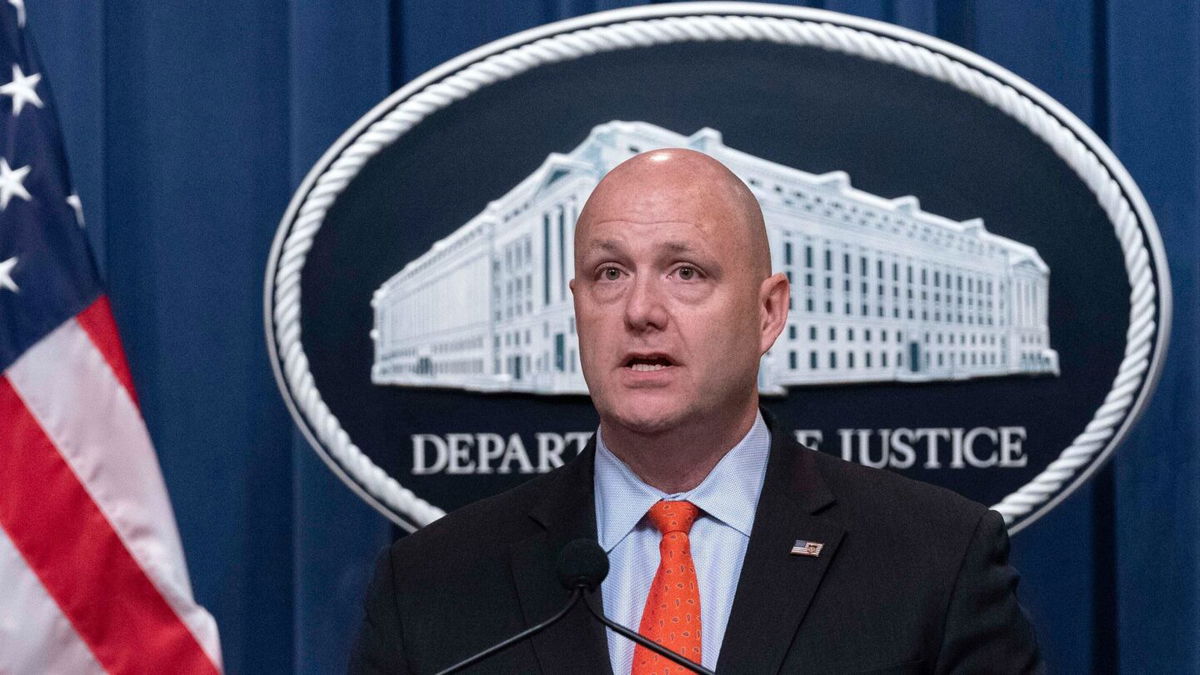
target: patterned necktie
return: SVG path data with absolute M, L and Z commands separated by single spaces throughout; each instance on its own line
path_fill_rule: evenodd
M 647 515 L 662 534 L 660 545 L 660 563 L 649 591 L 639 627 L 640 634 L 697 663 L 702 660 L 700 599 L 695 567 L 691 555 L 688 533 L 698 514 L 698 507 L 687 501 L 660 501 L 650 508 Z M 635 649 L 631 675 L 672 675 L 692 672 L 639 645 Z

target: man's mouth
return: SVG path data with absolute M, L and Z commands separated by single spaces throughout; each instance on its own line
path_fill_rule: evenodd
M 668 357 L 664 355 L 651 354 L 649 355 L 634 355 L 626 359 L 624 366 L 636 372 L 649 372 L 661 370 L 676 364 Z

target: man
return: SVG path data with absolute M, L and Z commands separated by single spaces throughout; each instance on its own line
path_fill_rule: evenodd
M 350 667 L 353 672 L 435 672 L 551 616 L 568 598 L 555 577 L 555 559 L 567 541 L 595 538 L 609 555 L 612 569 L 592 603 L 616 620 L 721 673 L 970 672 L 1028 672 L 1042 669 L 1034 635 L 1015 598 L 1016 574 L 1007 564 L 1008 540 L 998 514 L 944 490 L 802 448 L 759 413 L 757 387 L 758 362 L 786 324 L 789 287 L 784 275 L 773 275 L 761 211 L 751 191 L 725 167 L 701 153 L 671 148 L 637 155 L 609 172 L 585 204 L 576 229 L 573 291 L 583 370 L 601 425 L 589 448 L 566 466 L 503 494 L 466 507 L 398 542 L 381 558 L 366 601 L 366 616 Z M 686 672 L 603 628 L 578 606 L 557 625 L 478 664 L 478 672 L 615 673 Z

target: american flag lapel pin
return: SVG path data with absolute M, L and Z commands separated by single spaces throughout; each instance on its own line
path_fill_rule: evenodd
M 818 557 L 824 547 L 824 543 L 804 540 L 796 540 L 790 552 L 791 555 L 814 557 Z

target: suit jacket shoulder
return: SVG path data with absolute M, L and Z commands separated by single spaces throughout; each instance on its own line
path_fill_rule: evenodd
M 1036 639 L 1014 596 L 1017 574 L 1007 564 L 1008 541 L 999 515 L 953 492 L 804 448 L 774 428 L 772 454 L 718 669 L 732 669 L 749 664 L 748 672 L 856 672 L 898 668 L 902 672 L 947 672 L 961 668 L 997 672 L 1027 672 L 1040 668 Z M 790 556 L 787 552 L 796 539 L 821 543 L 819 556 Z M 764 579 L 778 579 L 774 586 L 762 583 Z
M 366 616 L 351 658 L 350 672 L 376 673 L 437 672 L 552 615 L 569 597 L 556 578 L 557 551 L 574 538 L 596 539 L 590 448 L 566 465 L 498 495 L 468 505 L 391 544 L 380 556 L 365 602 Z M 602 629 L 579 605 L 563 621 L 535 637 L 489 658 L 477 672 L 559 672 L 575 663 L 578 673 L 609 673 Z

